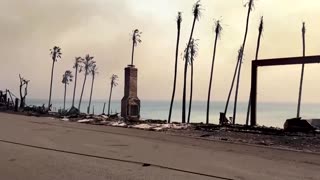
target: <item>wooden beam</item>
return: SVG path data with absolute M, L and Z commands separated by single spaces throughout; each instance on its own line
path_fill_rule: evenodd
M 303 64 L 320 63 L 320 56 L 307 56 L 303 57 L 296 57 L 280 58 L 268 59 L 264 59 L 255 61 L 251 61 L 254 62 L 252 63 L 258 66 L 269 66 L 284 65 L 288 65 Z
M 251 119 L 250 126 L 255 126 L 256 124 L 256 113 L 257 95 L 257 78 L 258 72 L 257 74 L 258 67 L 255 62 L 258 62 L 256 61 L 252 61 L 251 76 Z
M 257 123 L 256 118 L 257 90 L 257 85 L 258 67 L 269 66 L 288 65 L 305 64 L 320 63 L 320 56 L 306 56 L 304 57 L 296 57 L 278 58 L 270 59 L 254 60 L 252 61 L 251 78 L 251 118 L 250 125 L 254 127 Z

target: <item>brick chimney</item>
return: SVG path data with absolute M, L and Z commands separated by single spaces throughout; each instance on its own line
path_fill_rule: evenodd
M 140 118 L 140 101 L 137 95 L 137 71 L 138 73 L 137 67 L 136 69 L 134 65 L 127 65 L 129 66 L 125 68 L 125 81 L 124 92 L 124 96 L 121 101 L 121 116 L 125 118 Z

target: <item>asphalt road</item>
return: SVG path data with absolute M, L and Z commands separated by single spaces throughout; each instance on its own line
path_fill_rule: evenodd
M 320 179 L 320 155 L 272 149 L 261 147 L 201 140 L 169 135 L 163 133 L 102 126 L 95 126 L 76 123 L 64 122 L 50 118 L 39 118 L 0 113 L 0 179 L 9 180 L 86 180 L 91 179 L 98 180 L 102 179 L 131 180 L 151 179 L 160 180 L 181 179 L 186 180 L 205 179 L 236 179 L 263 180 L 278 179 L 299 180 L 303 179 L 316 180 Z

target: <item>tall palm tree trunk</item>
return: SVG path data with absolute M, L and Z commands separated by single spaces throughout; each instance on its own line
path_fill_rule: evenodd
M 303 85 L 304 73 L 305 64 L 302 64 L 301 76 L 300 80 L 299 95 L 298 99 L 297 114 L 297 118 L 301 117 L 300 116 L 301 99 L 302 95 Z M 302 34 L 303 51 L 303 57 L 305 57 L 305 23 L 303 23 Z
M 81 108 L 80 110 L 81 107 L 82 99 L 85 86 L 86 82 L 87 74 L 85 71 L 85 76 L 83 84 L 81 93 L 78 107 L 78 108 L 81 113 Z
M 95 75 L 92 75 L 92 81 L 90 94 L 89 103 L 87 111 L 87 115 L 88 114 L 90 113 L 90 109 L 92 98 L 93 88 L 95 77 Z
M 184 78 L 183 93 L 182 110 L 182 123 L 186 123 L 186 93 L 187 73 L 188 61 L 186 58 L 185 62 L 184 71 Z M 186 53 L 188 56 L 190 43 L 191 42 L 193 34 L 196 21 L 196 17 L 194 17 L 193 23 L 192 27 L 191 32 L 188 43 Z
M 225 108 L 224 113 L 225 116 L 227 113 L 228 107 L 230 100 L 234 85 L 235 79 L 237 74 L 239 63 L 239 62 L 238 60 L 235 68 L 234 73 L 234 74 L 231 85 L 228 95 Z
M 217 42 L 219 35 L 217 32 L 216 35 L 215 39 L 214 48 L 212 62 L 211 71 L 209 83 L 208 96 L 207 101 L 207 105 L 206 120 L 206 124 L 209 124 L 209 119 L 210 103 L 211 92 L 212 84 L 213 75 L 214 67 L 214 63 L 215 59 L 216 51 Z
M 178 26 L 177 39 L 176 47 L 175 62 L 174 80 L 173 85 L 173 89 L 171 101 L 170 106 L 168 119 L 168 123 L 172 122 L 171 121 L 171 117 L 173 104 L 175 96 L 176 88 L 177 73 L 178 59 L 179 50 L 180 34 L 180 26 Z
M 259 60 L 258 59 L 260 46 L 260 42 L 262 33 L 262 29 L 260 29 L 261 27 L 261 22 L 260 24 L 259 33 L 258 35 L 257 46 L 256 50 L 255 61 Z M 252 94 L 251 96 L 251 91 L 250 89 L 249 99 L 247 111 L 246 120 L 246 124 L 248 127 L 249 123 L 250 113 L 251 102 Z
M 51 109 L 51 103 L 52 89 L 53 80 L 54 68 L 55 62 L 53 59 L 51 74 L 50 90 L 49 94 L 49 98 L 48 107 L 50 111 Z
M 242 52 L 240 57 L 238 61 L 239 65 L 237 81 L 236 86 L 235 98 L 234 105 L 233 120 L 233 124 L 235 124 L 236 118 L 237 106 L 238 94 L 240 81 L 241 73 L 241 69 L 243 57 L 243 54 L 245 47 L 249 25 L 250 16 L 253 0 L 250 0 L 248 7 L 248 11 L 246 23 L 246 26 L 244 38 L 242 46 Z
M 110 109 L 111 99 L 113 87 L 113 85 L 111 85 L 109 97 L 108 106 L 108 117 L 110 114 Z
M 132 51 L 131 64 L 133 67 L 134 54 L 134 43 L 133 41 L 132 47 Z
M 76 91 L 77 81 L 78 67 L 76 67 L 75 70 L 76 71 L 75 74 L 75 78 L 74 87 L 73 94 L 72 107 L 74 107 L 75 95 Z
M 19 90 L 20 94 L 20 98 L 21 100 L 20 104 L 20 108 L 24 108 L 24 99 L 22 93 L 22 87 L 23 87 L 21 83 L 23 83 L 21 81 L 21 77 L 20 80 L 20 87 L 19 85 L 20 92 Z
M 188 117 L 187 121 L 188 125 L 190 123 L 190 119 L 192 106 L 193 90 L 193 65 L 192 56 L 191 59 L 191 63 L 190 61 L 191 65 L 191 70 L 190 75 L 191 73 L 190 89 L 190 93 L 189 106 Z
M 66 97 L 67 83 L 63 83 L 65 84 L 64 91 L 64 103 L 63 110 L 65 110 L 66 98 Z

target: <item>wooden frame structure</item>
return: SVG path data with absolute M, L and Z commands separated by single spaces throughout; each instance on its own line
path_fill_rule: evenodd
M 254 127 L 257 123 L 256 118 L 256 114 L 257 94 L 257 85 L 258 67 L 271 66 L 288 65 L 305 64 L 320 63 L 320 56 L 307 56 L 303 57 L 296 57 L 278 58 L 272 59 L 254 60 L 252 61 L 251 78 L 251 118 L 250 125 Z

